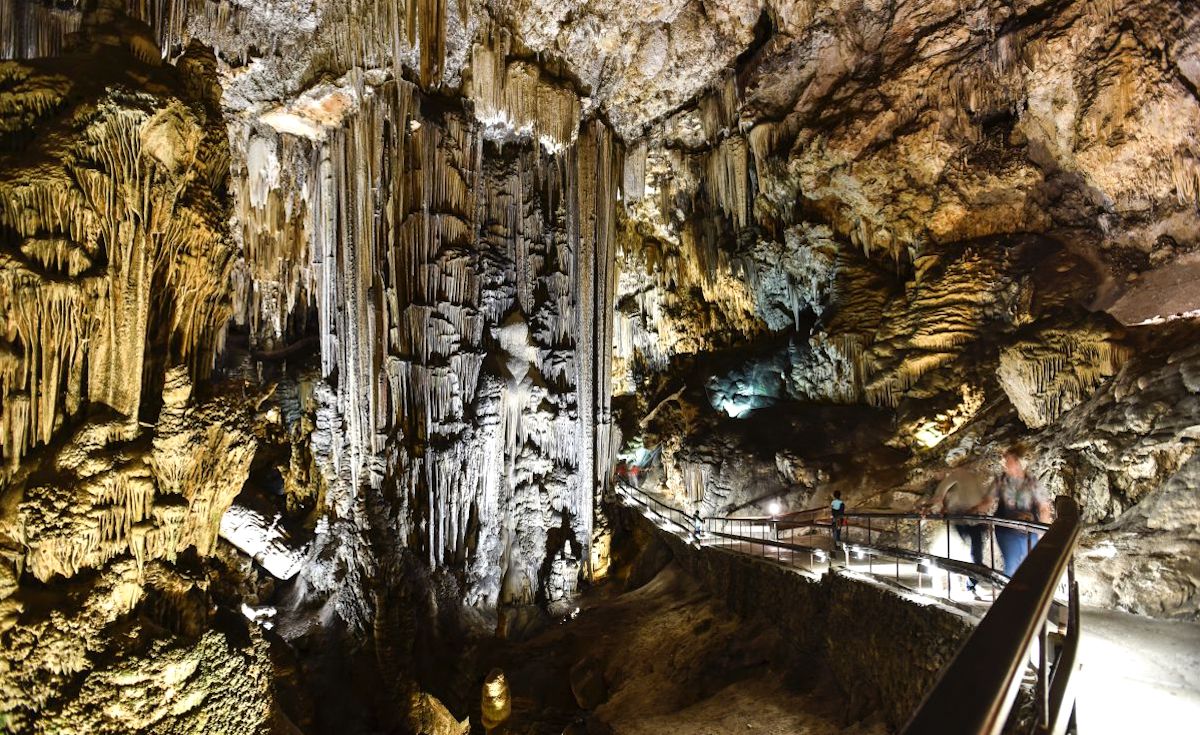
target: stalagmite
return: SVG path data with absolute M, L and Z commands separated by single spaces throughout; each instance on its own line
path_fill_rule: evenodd
M 512 713 L 512 702 L 508 683 L 503 671 L 494 668 L 486 678 L 482 686 L 481 704 L 482 722 L 486 732 L 490 733 L 502 727 L 508 720 Z

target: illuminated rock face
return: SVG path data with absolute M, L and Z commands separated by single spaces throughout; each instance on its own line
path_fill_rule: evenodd
M 0 635 L 14 655 L 0 666 L 0 710 L 23 729 L 210 731 L 279 715 L 258 625 L 214 634 L 215 618 L 245 608 L 296 642 L 325 624 L 372 651 L 390 705 L 410 724 L 456 733 L 462 720 L 414 683 L 418 645 L 443 605 L 485 629 L 531 609 L 569 611 L 581 583 L 609 565 L 599 500 L 619 448 L 660 458 L 645 482 L 712 512 L 783 500 L 789 509 L 824 503 L 836 486 L 853 502 L 907 507 L 950 464 L 982 464 L 1011 439 L 1033 439 L 1035 471 L 1057 492 L 1074 493 L 1100 528 L 1086 543 L 1092 600 L 1157 614 L 1195 614 L 1194 355 L 1184 349 L 1200 306 L 1188 285 L 1199 233 L 1200 11 L 1168 2 L 788 2 L 436 2 L 424 0 L 62 2 L 5 0 L 0 9 L 0 212 Z M 170 701 L 168 717 L 138 701 L 104 709 L 104 691 L 128 680 Z M 154 624 L 135 647 L 109 646 L 138 615 Z M 1120 582 L 1128 569 L 1158 581 L 1147 588 Z M 254 560 L 234 571 L 230 545 Z M 1167 542 L 1182 562 L 1149 553 Z
M 604 122 L 581 122 L 578 95 L 534 65 L 509 59 L 501 37 L 474 53 L 473 106 L 432 97 L 420 87 L 442 72 L 428 64 L 415 83 L 361 68 L 281 103 L 246 111 L 230 93 L 221 121 L 213 58 L 170 54 L 180 74 L 146 51 L 151 34 L 103 6 L 82 21 L 84 47 L 96 53 L 5 64 L 9 93 L 5 131 L 17 152 L 5 160 L 4 224 L 14 233 L 2 276 L 6 323 L 2 399 L 6 553 L 5 622 L 16 638 L 37 624 L 23 603 L 26 581 L 63 582 L 94 569 L 121 594 L 91 634 L 95 640 L 147 607 L 168 620 L 164 645 L 188 645 L 212 624 L 213 610 L 238 610 L 219 562 L 209 561 L 220 536 L 255 558 L 267 576 L 294 581 L 296 608 L 327 605 L 356 642 L 378 646 L 384 689 L 417 720 L 449 720 L 442 704 L 409 686 L 414 611 L 395 602 L 413 558 L 452 587 L 451 601 L 493 616 L 499 606 L 543 605 L 565 610 L 589 569 L 595 493 L 608 476 L 612 267 L 623 148 Z M 296 508 L 311 510 L 308 545 L 290 545 L 271 517 L 232 501 L 244 488 L 262 490 L 255 466 L 286 430 L 293 458 L 282 474 L 289 523 L 302 524 Z M 44 707 L 92 707 L 33 690 L 33 671 L 13 682 L 6 710 L 33 722 Z M 111 662 L 83 656 L 54 686 L 73 687 L 92 671 L 98 688 Z M 360 20 L 333 17 L 319 37 L 340 54 Z M 316 357 L 315 374 L 281 371 L 269 386 L 261 376 L 280 360 L 305 360 L 305 349 Z M 111 73 L 77 81 L 80 70 L 104 52 L 112 54 Z M 248 367 L 223 350 L 228 329 L 253 361 Z M 152 571 L 172 592 L 170 605 L 146 590 Z M 132 712 L 112 712 L 135 730 L 158 726 Z M 271 709 L 270 692 L 254 690 L 246 706 Z M 193 585 L 174 579 L 179 564 L 200 577 Z M 245 667 L 262 666 L 260 647 L 246 650 Z
M 423 116 L 427 99 L 410 84 L 363 85 L 352 117 L 313 140 L 258 130 L 248 151 L 298 175 L 257 196 L 253 176 L 239 210 L 250 276 L 235 302 L 239 317 L 250 329 L 252 342 L 271 348 L 306 327 L 316 331 L 322 378 L 311 446 L 326 483 L 328 509 L 365 527 L 360 493 L 378 493 L 396 516 L 391 533 L 434 566 L 460 572 L 465 601 L 489 610 L 501 601 L 500 580 L 510 572 L 527 580 L 533 598 L 546 600 L 548 538 L 565 531 L 580 559 L 591 538 L 594 487 L 607 473 L 607 351 L 595 347 L 609 341 L 613 214 L 620 149 L 605 126 L 590 123 L 551 154 L 534 139 L 501 147 L 465 115 Z M 290 226 L 273 230 L 272 207 L 283 198 L 298 217 Z M 333 534 L 317 545 L 352 543 Z M 294 293 L 278 299 L 283 283 Z M 315 324 L 303 322 L 314 306 Z M 360 564 L 375 553 L 364 548 Z
M 0 669 L 0 706 L 7 726 L 19 732 L 87 732 L 257 730 L 271 713 L 270 668 L 262 636 L 252 629 L 211 631 L 214 604 L 204 560 L 215 551 L 222 516 L 244 484 L 256 446 L 244 389 L 228 385 L 196 392 L 195 381 L 209 379 L 229 315 L 228 280 L 235 252 L 225 224 L 229 211 L 223 195 L 228 169 L 227 135 L 211 96 L 211 61 L 203 53 L 187 54 L 173 70 L 142 60 L 141 36 L 124 36 L 113 26 L 97 25 L 93 50 L 44 61 L 1 62 L 4 146 L 0 203 L 0 355 L 1 491 L 0 536 L 5 561 L 0 596 L 5 657 Z
M 771 34 L 691 104 L 653 123 L 627 153 L 624 218 L 620 242 L 614 383 L 634 406 L 632 449 L 659 448 L 663 466 L 653 481 L 670 495 L 705 509 L 765 511 L 773 497 L 791 509 L 825 503 L 835 487 L 856 503 L 907 507 L 951 466 L 967 463 L 993 470 L 996 455 L 1007 441 L 1030 439 L 1044 482 L 1081 498 L 1091 519 L 1137 524 L 1119 486 L 1133 486 L 1146 501 L 1177 486 L 1178 463 L 1193 455 L 1192 441 L 1174 433 L 1149 440 L 1150 423 L 1112 421 L 1104 445 L 1153 445 L 1170 463 L 1125 455 L 1102 461 L 1080 422 L 1114 385 L 1145 382 L 1194 327 L 1195 290 L 1190 284 L 1199 214 L 1193 177 L 1200 102 L 1196 99 L 1198 14 L 1153 3 L 1066 3 L 1046 12 L 989 3 L 920 3 L 832 5 L 818 2 L 770 5 Z M 1131 586 L 1105 601 L 1159 614 L 1191 614 L 1196 593 L 1190 555 L 1152 562 L 1155 583 L 1139 594 Z M 1191 549 L 1187 522 L 1164 527 L 1160 541 Z M 1142 18 L 1156 40 L 1136 39 L 1121 28 L 1121 17 Z M 822 424 L 840 447 L 808 439 L 803 428 Z M 1178 330 L 1127 329 L 1177 320 Z M 1191 395 L 1174 385 L 1184 416 Z M 790 440 L 776 439 L 782 425 L 797 431 Z M 883 409 L 879 414 L 854 414 L 863 405 Z M 891 428 L 866 419 L 890 416 Z

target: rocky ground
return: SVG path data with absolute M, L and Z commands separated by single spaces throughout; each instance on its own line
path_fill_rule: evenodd
M 639 588 L 622 592 L 617 581 L 588 593 L 580 601 L 577 615 L 527 640 L 490 650 L 483 660 L 506 671 L 514 697 L 512 731 L 522 733 L 559 733 L 573 721 L 571 732 L 635 734 L 671 731 L 695 733 L 882 733 L 881 727 L 847 723 L 836 691 L 826 683 L 817 663 L 801 677 L 794 669 L 805 665 L 780 660 L 779 631 L 735 617 L 675 566 L 668 566 Z

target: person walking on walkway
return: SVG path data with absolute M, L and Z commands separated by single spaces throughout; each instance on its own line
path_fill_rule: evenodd
M 841 533 L 842 527 L 845 523 L 845 504 L 841 497 L 841 491 L 834 491 L 831 504 L 832 524 L 833 529 L 832 533 L 835 548 L 841 544 Z
M 996 509 L 997 497 L 985 474 L 968 467 L 961 467 L 950 471 L 938 486 L 935 494 L 928 506 L 934 513 L 939 511 L 944 515 L 993 515 Z M 964 543 L 969 544 L 971 560 L 975 565 L 984 566 L 983 550 L 988 531 L 986 524 L 969 522 L 954 522 L 954 529 Z M 978 598 L 977 579 L 971 575 L 967 581 L 967 589 Z
M 1047 491 L 1024 467 L 1025 451 L 1021 445 L 1011 445 L 1003 454 L 1004 469 L 995 482 L 998 505 L 995 516 L 1005 519 L 1046 523 L 1052 522 L 1052 511 Z M 996 525 L 996 539 L 1003 556 L 1006 577 L 1012 577 L 1032 547 L 1041 538 L 1041 533 Z

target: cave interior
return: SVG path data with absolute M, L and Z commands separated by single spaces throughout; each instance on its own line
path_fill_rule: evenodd
M 1074 554 L 1086 643 L 1080 731 L 1184 731 L 1200 710 L 1200 5 L 1185 0 L 323 0 L 0 0 L 0 732 L 321 735 L 511 733 L 896 733 L 987 611 L 987 604 L 913 596 L 850 566 L 801 570 L 691 543 L 621 499 L 637 496 L 703 519 L 781 519 L 842 499 L 851 511 L 907 514 L 948 509 L 947 480 L 1002 484 L 1011 448 L 1045 496 L 1073 499 L 1083 526 Z M 948 522 L 928 538 L 961 560 L 971 554 Z M 946 596 L 963 595 L 967 576 L 945 572 Z

